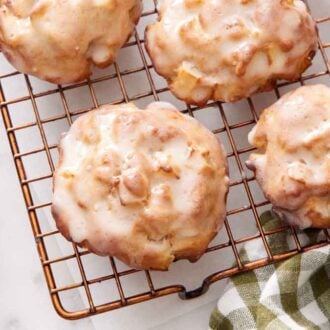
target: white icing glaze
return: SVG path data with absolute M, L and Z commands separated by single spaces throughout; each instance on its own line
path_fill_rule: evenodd
M 0 1 L 0 45 L 9 61 L 21 72 L 28 73 L 51 82 L 60 83 L 70 83 L 84 79 L 90 75 L 92 63 L 103 68 L 113 62 L 118 50 L 126 41 L 132 32 L 141 12 L 141 0 L 135 0 L 52 0 L 27 0 L 12 1 Z
M 261 153 L 251 155 L 248 165 L 251 169 L 255 169 L 257 178 L 266 195 L 280 212 L 293 223 L 298 224 L 302 227 L 312 226 L 321 227 L 330 227 L 330 89 L 322 85 L 302 87 L 284 96 L 272 106 L 263 112 L 258 123 L 249 134 L 249 140 L 251 144 L 259 149 Z
M 258 90 L 268 88 L 274 79 L 296 79 L 309 64 L 308 56 L 317 49 L 317 42 L 315 24 L 308 13 L 304 4 L 299 0 L 162 0 L 159 5 L 160 21 L 148 27 L 146 37 L 148 51 L 157 71 L 168 80 L 171 89 L 176 96 L 190 103 L 203 104 L 210 99 L 226 101 L 232 101 L 245 97 Z
M 147 267 L 166 269 L 173 258 L 183 256 L 185 248 L 193 251 L 185 257 L 193 259 L 201 254 L 222 223 L 225 212 L 225 197 L 228 187 L 227 169 L 224 153 L 213 134 L 205 129 L 194 119 L 184 116 L 171 105 L 164 103 L 154 103 L 142 111 L 131 104 L 115 106 L 105 106 L 78 119 L 61 142 L 61 161 L 55 176 L 53 206 L 54 214 L 60 228 L 65 227 L 68 232 L 67 237 L 78 243 L 88 241 L 93 251 L 102 254 L 114 255 L 137 267 L 146 267 L 142 264 L 149 254 L 160 254 L 166 257 L 166 267 L 156 263 Z M 184 243 L 191 238 L 195 242 Z

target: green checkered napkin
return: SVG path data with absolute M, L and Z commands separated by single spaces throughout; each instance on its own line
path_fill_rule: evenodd
M 209 329 L 215 330 L 238 329 L 242 330 L 249 329 L 272 329 L 276 330 L 287 329 L 330 329 L 330 245 L 321 248 L 297 255 L 285 261 L 232 277 L 210 318 Z M 263 250 L 262 242 L 258 240 L 247 243 L 240 254 L 243 261 L 256 260 L 256 256 L 261 255 Z M 282 233 L 270 236 L 269 243 L 273 253 L 279 252 L 289 248 L 289 235 Z M 262 216 L 263 227 L 268 230 L 278 225 L 279 220 L 270 212 L 266 212 Z M 317 240 L 322 231 L 308 230 L 304 239 L 311 243 Z

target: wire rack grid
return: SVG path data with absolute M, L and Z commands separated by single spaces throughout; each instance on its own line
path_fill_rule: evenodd
M 178 101 L 172 96 L 163 80 L 157 76 L 146 54 L 143 36 L 144 27 L 151 20 L 156 20 L 156 1 L 144 1 L 145 9 L 134 35 L 122 50 L 117 62 L 108 69 L 95 71 L 89 80 L 74 85 L 56 86 L 40 82 L 36 79 L 15 71 L 10 67 L 0 70 L 0 99 L 1 111 L 33 233 L 53 305 L 60 316 L 69 319 L 77 319 L 123 307 L 178 292 L 182 299 L 194 298 L 206 292 L 211 284 L 221 279 L 276 262 L 305 251 L 329 244 L 330 236 L 327 230 L 319 231 L 317 242 L 312 245 L 304 244 L 303 232 L 285 224 L 271 230 L 264 230 L 260 221 L 260 214 L 271 206 L 258 189 L 253 175 L 244 166 L 244 161 L 253 149 L 247 143 L 246 134 L 257 121 L 260 111 L 267 105 L 259 94 L 233 105 L 216 102 L 210 103 L 203 108 L 193 107 Z M 104 103 L 136 102 L 140 106 L 155 100 L 172 101 L 183 112 L 198 119 L 215 133 L 227 147 L 231 177 L 227 216 L 223 230 L 211 244 L 203 258 L 196 265 L 181 261 L 174 264 L 168 273 L 141 271 L 128 268 L 113 258 L 100 258 L 62 239 L 50 216 L 51 196 L 51 181 L 57 159 L 57 142 L 61 131 L 66 131 L 75 119 L 84 113 Z M 266 93 L 268 105 L 273 102 L 288 90 L 304 84 L 320 82 L 330 85 L 330 40 L 326 40 L 330 30 L 330 10 L 327 16 L 312 12 L 319 28 L 320 34 L 319 38 L 318 65 L 312 67 L 296 82 L 280 82 L 273 92 Z M 264 247 L 264 257 L 248 262 L 242 261 L 238 253 L 243 243 L 260 239 Z M 292 239 L 291 249 L 274 253 L 268 243 L 269 237 L 286 231 Z M 71 310 L 70 305 L 74 290 L 85 297 L 81 308 Z M 64 279 L 60 279 L 61 265 L 74 269 L 75 275 Z M 102 274 L 92 272 L 96 263 L 102 264 Z M 13 86 L 19 90 L 19 94 L 12 95 Z M 49 244 L 51 240 L 56 241 L 56 250 Z M 47 109 L 50 101 L 56 110 Z M 100 300 L 99 291 L 104 292 Z

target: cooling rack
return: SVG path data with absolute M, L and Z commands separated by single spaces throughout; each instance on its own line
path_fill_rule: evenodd
M 0 69 L 0 99 L 1 111 L 33 233 L 53 305 L 60 316 L 69 319 L 78 319 L 171 294 L 176 293 L 183 299 L 190 299 L 205 293 L 211 284 L 224 278 L 270 264 L 330 243 L 330 236 L 327 230 L 317 231 L 317 240 L 311 245 L 304 240 L 304 233 L 284 223 L 275 229 L 265 231 L 260 221 L 260 213 L 272 207 L 259 190 L 252 173 L 245 168 L 244 163 L 252 149 L 247 142 L 246 135 L 258 119 L 260 111 L 287 91 L 304 84 L 323 83 L 330 85 L 330 3 L 328 14 L 317 9 L 317 1 L 308 1 L 319 29 L 319 49 L 312 67 L 296 82 L 280 82 L 273 92 L 259 94 L 235 104 L 211 103 L 202 108 L 189 106 L 175 99 L 168 90 L 166 84 L 155 72 L 146 54 L 143 37 L 145 25 L 156 19 L 156 1 L 144 1 L 144 12 L 133 36 L 122 50 L 117 62 L 107 70 L 96 70 L 89 80 L 73 85 L 57 86 L 41 82 L 34 78 L 15 71 L 10 66 Z M 231 177 L 227 216 L 223 230 L 210 245 L 206 253 L 195 265 L 182 260 L 174 264 L 169 272 L 164 273 L 134 270 L 129 268 L 113 258 L 101 258 L 64 240 L 56 229 L 50 214 L 51 198 L 51 181 L 58 157 L 56 144 L 62 132 L 66 131 L 76 118 L 88 111 L 104 103 L 116 104 L 131 101 L 143 106 L 154 100 L 171 101 L 183 112 L 198 119 L 216 134 L 226 146 L 231 173 Z M 264 247 L 264 255 L 250 262 L 240 260 L 239 251 L 243 243 L 260 240 Z M 292 240 L 288 250 L 273 252 L 268 243 L 270 236 L 286 231 Z M 71 308 L 71 300 L 75 298 L 76 291 L 84 302 L 80 307 Z M 61 266 L 70 270 L 71 275 L 63 278 Z

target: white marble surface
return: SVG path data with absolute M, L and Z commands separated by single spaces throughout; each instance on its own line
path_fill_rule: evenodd
M 225 280 L 217 283 L 202 297 L 189 301 L 182 301 L 175 295 L 170 296 L 78 321 L 67 321 L 60 318 L 53 309 L 42 272 L 28 218 L 2 121 L 0 119 L 0 202 L 1 206 L 0 221 L 0 330 L 79 329 L 153 329 L 165 330 L 188 329 L 197 330 L 206 328 L 210 314 L 225 285 Z M 201 277 L 189 272 L 197 267 L 201 274 L 209 268 L 216 259 L 204 259 L 194 266 L 180 262 L 175 265 L 169 274 L 155 274 L 156 280 L 173 281 L 178 276 L 188 271 L 185 282 L 192 288 L 199 282 Z M 246 110 L 247 105 L 243 102 L 235 105 L 228 105 L 225 110 L 229 120 L 235 122 L 249 119 Z M 315 17 L 323 17 L 330 14 L 330 0 L 310 0 Z M 11 81 L 3 82 L 8 97 L 14 97 L 25 93 L 19 80 L 21 75 Z M 206 125 L 212 129 L 217 121 L 216 113 L 210 109 L 202 113 L 197 113 L 197 117 Z M 229 197 L 229 210 L 247 203 L 242 196 L 242 191 L 234 191 Z M 259 109 L 275 100 L 274 92 L 255 96 L 253 100 Z M 97 90 L 100 99 L 106 102 L 109 97 L 115 98 L 119 91 L 113 86 L 111 91 L 100 84 Z M 46 108 L 48 116 L 57 112 L 60 106 L 55 100 L 50 98 L 37 105 L 41 108 Z M 134 55 L 124 50 L 118 60 L 119 66 L 136 65 Z M 70 97 L 72 108 L 85 106 L 86 95 L 82 92 Z M 253 224 L 242 226 L 242 221 L 232 224 L 236 234 L 240 235 L 256 228 Z M 144 76 L 142 84 L 136 84 L 136 80 L 125 80 L 129 93 L 143 91 Z M 61 277 L 77 280 L 77 273 L 67 265 L 62 271 Z M 320 32 L 325 42 L 329 42 L 330 23 L 320 25 Z M 309 73 L 324 71 L 320 56 L 317 56 Z M 46 186 L 33 192 L 36 201 L 41 201 L 48 193 Z M 56 241 L 49 247 L 52 251 L 63 253 L 69 248 Z M 52 127 L 52 132 L 47 131 L 55 140 L 61 131 L 65 130 L 64 125 Z M 246 142 L 246 130 L 237 131 L 236 140 L 244 146 Z M 36 91 L 53 87 L 33 79 L 32 83 Z M 25 110 L 18 114 L 18 121 L 25 122 L 30 121 L 30 114 Z M 12 70 L 0 56 L 0 73 Z M 231 166 L 231 175 L 233 180 L 240 175 L 234 162 Z M 99 272 L 103 270 L 104 264 L 100 261 L 91 263 Z M 252 187 L 255 199 L 263 199 L 257 188 Z M 320 78 L 306 83 L 324 82 L 329 84 L 329 79 Z M 73 304 L 82 304 L 79 295 L 73 298 Z M 230 259 L 225 256 L 221 263 L 230 265 Z M 229 145 L 223 134 L 221 138 L 229 151 Z M 164 100 L 175 100 L 168 94 L 164 94 Z M 50 218 L 45 216 L 50 227 L 54 224 Z M 162 84 L 161 80 L 154 76 L 157 84 Z M 141 284 L 137 279 L 132 285 L 137 286 Z M 151 100 L 150 98 L 138 102 L 143 103 Z M 34 138 L 29 136 L 28 142 L 31 143 Z M 138 30 L 143 30 L 143 21 Z M 148 7 L 152 1 L 145 1 Z M 285 92 L 288 88 L 283 88 L 280 92 Z M 97 294 L 102 297 L 103 292 Z
M 134 323 L 134 329 L 186 329 L 188 325 L 193 329 L 203 329 L 207 323 L 209 314 L 221 292 L 222 284 L 216 284 L 208 294 L 192 301 L 182 302 L 176 295 L 125 308 L 88 319 L 75 321 L 67 321 L 62 319 L 57 315 L 52 306 L 41 268 L 24 204 L 2 121 L 0 121 L 0 176 L 1 180 L 0 189 L 1 204 L 0 223 L 0 330 L 20 330 L 97 329 L 129 329 Z

